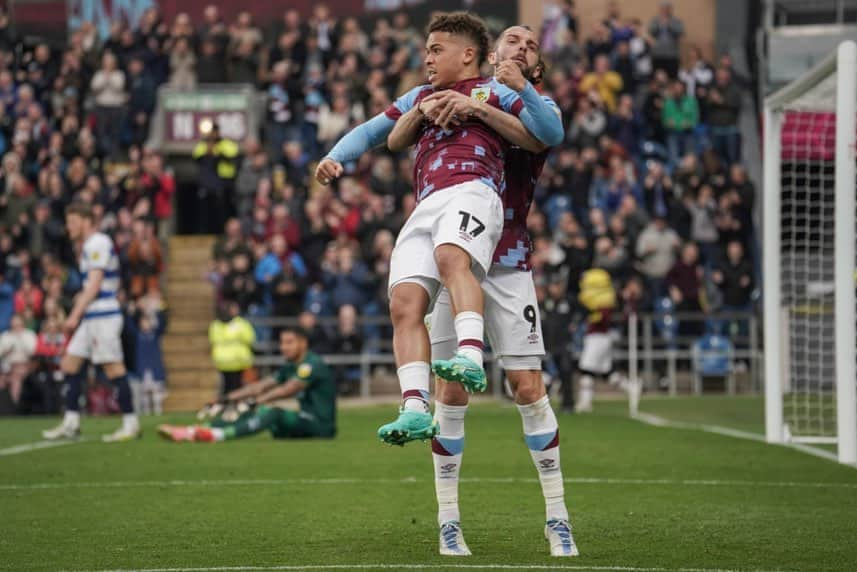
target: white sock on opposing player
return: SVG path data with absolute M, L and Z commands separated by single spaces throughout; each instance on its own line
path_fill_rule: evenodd
M 546 520 L 555 519 L 568 520 L 568 513 L 564 499 L 564 486 L 560 463 L 559 436 L 557 420 L 548 397 L 544 396 L 539 400 L 531 404 L 517 406 L 521 415 L 525 439 L 538 473 L 546 506 Z
M 460 521 L 460 515 L 458 501 L 459 477 L 464 445 L 464 419 L 467 409 L 467 405 L 461 406 L 446 405 L 436 400 L 435 405 L 435 419 L 439 426 L 439 433 L 432 441 L 432 453 L 435 475 L 435 483 L 438 506 L 438 525 L 453 521 Z
M 594 387 L 594 380 L 592 376 L 587 374 L 585 374 L 580 377 L 579 384 L 580 385 L 577 402 L 575 408 L 577 412 L 591 412 L 593 407 Z
M 403 400 L 403 409 L 423 412 L 428 413 L 430 410 L 429 406 L 430 392 L 430 365 L 426 362 L 410 362 L 398 368 L 397 373 Z
M 80 413 L 77 411 L 73 411 L 67 410 L 64 415 L 63 424 L 68 427 L 75 428 L 75 429 L 80 427 Z
M 484 344 L 483 340 L 484 328 L 484 320 L 482 315 L 476 312 L 470 311 L 464 311 L 458 313 L 455 317 L 454 322 L 454 326 L 458 342 L 458 353 L 465 356 L 481 366 L 483 365 L 483 352 Z

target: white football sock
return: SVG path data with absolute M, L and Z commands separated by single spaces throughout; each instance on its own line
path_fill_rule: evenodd
M 435 401 L 435 419 L 439 426 L 439 433 L 432 441 L 432 453 L 435 475 L 435 484 L 438 507 L 438 526 L 450 521 L 460 521 L 460 514 L 458 500 L 459 477 L 464 445 L 464 419 L 468 406 L 452 406 Z
M 75 429 L 80 427 L 80 411 L 69 411 L 67 410 L 64 415 L 63 424 L 68 427 L 75 428 Z
M 521 415 L 525 439 L 535 465 L 538 472 L 546 507 L 546 519 L 568 519 L 568 513 L 564 499 L 564 486 L 560 462 L 559 436 L 557 420 L 548 397 L 544 397 L 531 404 L 517 406 Z
M 454 326 L 458 341 L 458 353 L 467 357 L 479 365 L 483 366 L 483 354 L 484 344 L 483 340 L 484 330 L 484 320 L 482 315 L 476 312 L 470 311 L 459 312 L 455 317 Z
M 430 393 L 430 365 L 426 362 L 410 362 L 398 368 L 397 373 L 403 400 L 403 409 L 419 411 L 427 413 L 430 411 L 429 405 Z
M 130 432 L 134 432 L 139 430 L 139 422 L 136 414 L 123 414 L 122 419 L 122 425 L 123 429 Z

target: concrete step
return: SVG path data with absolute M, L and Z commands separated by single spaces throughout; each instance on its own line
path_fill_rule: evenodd
M 212 246 L 217 238 L 215 235 L 177 235 L 171 237 L 169 244 L 171 248 L 183 248 L 199 246 Z
M 168 386 L 170 390 L 174 389 L 206 389 L 215 390 L 219 387 L 220 379 L 220 374 L 215 369 L 201 368 L 196 369 L 169 371 Z
M 177 334 L 192 335 L 203 336 L 207 336 L 209 322 L 204 320 L 183 318 L 177 318 L 171 317 L 168 327 L 170 334 Z
M 165 335 L 162 341 L 163 354 L 177 353 L 198 355 L 207 354 L 210 349 L 207 336 L 197 335 L 181 334 L 170 332 Z
M 200 280 L 191 282 L 168 282 L 166 288 L 167 297 L 168 301 L 172 300 L 173 296 L 195 296 L 204 297 L 209 299 L 213 297 L 212 286 L 208 283 Z
M 193 370 L 196 371 L 202 369 L 207 371 L 212 368 L 211 359 L 207 353 L 197 352 L 187 352 L 183 353 L 170 353 L 164 355 L 164 362 L 169 372 Z
M 173 306 L 172 316 L 178 316 L 179 319 L 187 319 L 201 321 L 207 324 L 214 318 L 214 311 L 210 304 L 187 308 L 183 308 L 179 310 Z
M 189 282 L 191 281 L 204 282 L 203 274 L 207 271 L 208 265 L 199 265 L 191 263 L 177 263 L 170 266 L 167 272 L 168 282 Z

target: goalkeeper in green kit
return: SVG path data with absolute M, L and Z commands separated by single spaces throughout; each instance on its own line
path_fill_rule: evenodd
M 331 371 L 319 356 L 309 350 L 307 334 L 299 328 L 287 328 L 280 333 L 280 350 L 286 362 L 273 377 L 235 390 L 226 396 L 226 403 L 217 404 L 204 411 L 215 419 L 206 425 L 188 426 L 161 425 L 157 430 L 161 436 L 172 441 L 215 442 L 244 437 L 268 430 L 276 438 L 304 438 L 315 437 L 330 438 L 336 434 L 336 385 Z M 296 396 L 301 407 L 299 411 L 276 407 L 273 403 Z

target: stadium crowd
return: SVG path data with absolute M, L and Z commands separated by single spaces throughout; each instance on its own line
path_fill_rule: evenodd
M 153 7 L 133 29 L 117 22 L 104 42 L 87 22 L 71 35 L 61 51 L 43 43 L 28 45 L 0 18 L 0 358 L 3 364 L 2 384 L 17 398 L 26 361 L 35 359 L 53 369 L 64 341 L 63 318 L 81 281 L 71 246 L 64 237 L 63 210 L 74 199 L 94 204 L 101 229 L 112 235 L 123 262 L 123 297 L 154 318 L 160 309 L 159 285 L 176 184 L 161 154 L 145 145 L 159 85 L 188 90 L 216 83 L 250 83 L 268 95 L 264 131 L 231 145 L 229 170 L 210 162 L 212 144 L 195 151 L 202 179 L 208 174 L 221 202 L 198 227 L 224 229 L 215 246 L 210 277 L 221 301 L 234 301 L 246 316 L 300 316 L 320 354 L 380 349 L 389 335 L 385 327 L 359 319 L 386 314 L 386 281 L 395 234 L 414 207 L 411 156 L 378 149 L 351 164 L 333 187 L 322 187 L 312 178 L 312 166 L 353 126 L 385 110 L 396 96 L 422 81 L 423 38 L 405 11 L 364 26 L 355 18 L 339 19 L 321 2 L 307 19 L 290 8 L 276 21 L 264 27 L 246 11 L 227 23 L 214 3 L 206 7 L 200 22 L 183 13 L 167 23 Z M 547 66 L 542 89 L 560 104 L 566 129 L 566 141 L 552 152 L 539 183 L 529 222 L 534 238 L 534 270 L 541 297 L 554 277 L 562 276 L 562 295 L 576 308 L 578 281 L 583 271 L 594 265 L 609 270 L 624 306 L 644 311 L 663 298 L 684 312 L 750 308 L 753 288 L 754 186 L 741 163 L 740 103 L 745 82 L 734 73 L 728 54 L 710 63 L 696 47 L 682 64 L 679 48 L 694 45 L 666 2 L 648 23 L 624 17 L 615 1 L 594 30 L 579 30 L 573 0 L 562 0 L 542 25 L 542 49 Z M 338 328 L 327 332 L 315 325 L 318 316 L 337 316 Z M 258 328 L 258 339 L 270 339 L 268 328 Z

